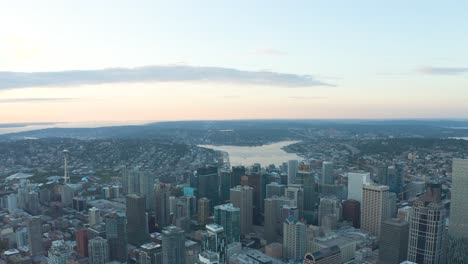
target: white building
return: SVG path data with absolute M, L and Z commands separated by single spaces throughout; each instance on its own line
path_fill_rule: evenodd
M 362 188 L 364 184 L 370 184 L 370 173 L 348 173 L 348 199 L 352 199 L 357 201 L 362 202 L 362 194 L 363 188 Z

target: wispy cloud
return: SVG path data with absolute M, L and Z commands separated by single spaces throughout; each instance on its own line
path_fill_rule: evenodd
M 56 102 L 73 101 L 78 100 L 75 98 L 0 98 L 0 104 L 3 103 L 19 103 L 44 102 L 50 103 L 51 102 Z
M 289 96 L 290 99 L 303 100 L 312 100 L 321 99 L 325 99 L 328 97 L 314 96 Z
M 437 75 L 457 75 L 461 74 L 468 73 L 468 67 L 423 67 L 419 69 L 419 71 L 426 74 Z
M 229 68 L 215 67 L 188 66 L 184 65 L 167 65 L 165 66 L 149 66 L 134 68 L 113 68 L 97 70 L 78 70 L 51 72 L 0 72 L 0 89 L 12 89 L 32 87 L 66 86 L 95 84 L 112 83 L 145 82 L 171 82 L 200 81 L 223 82 L 241 84 L 262 85 L 280 87 L 301 87 L 324 86 L 334 86 L 321 81 L 310 75 L 303 75 L 265 71 L 247 71 Z
M 272 56 L 283 56 L 288 55 L 288 53 L 284 51 L 275 49 L 258 49 L 260 50 L 256 50 L 252 53 L 259 55 Z

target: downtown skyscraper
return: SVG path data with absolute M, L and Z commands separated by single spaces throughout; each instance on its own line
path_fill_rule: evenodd
M 230 199 L 233 206 L 240 209 L 240 226 L 242 235 L 247 235 L 251 231 L 253 224 L 253 188 L 248 186 L 237 186 L 230 189 Z
M 144 243 L 149 239 L 149 235 L 147 231 L 147 216 L 145 212 L 146 205 L 146 201 L 145 197 L 139 196 L 135 194 L 127 195 L 126 202 L 127 215 L 128 223 L 127 222 L 128 241 L 132 244 L 138 246 Z
M 444 251 L 445 221 L 445 209 L 441 201 L 441 184 L 432 183 L 428 185 L 427 192 L 420 196 L 417 201 L 413 204 L 410 215 L 409 243 L 408 252 L 408 260 L 416 263 L 433 264 L 437 264 L 444 263 Z
M 468 263 L 468 159 L 454 159 L 453 162 L 452 178 L 451 201 L 451 207 L 448 235 L 448 263 L 456 263 L 454 264 Z
M 361 229 L 365 230 L 378 237 L 380 236 L 381 228 L 381 223 L 389 218 L 389 187 L 382 185 L 367 184 L 363 186 L 362 202 L 361 211 Z

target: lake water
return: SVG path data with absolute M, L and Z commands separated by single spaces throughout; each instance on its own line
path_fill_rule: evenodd
M 266 145 L 250 147 L 246 146 L 225 146 L 203 145 L 198 145 L 202 147 L 222 151 L 228 153 L 231 166 L 235 166 L 240 165 L 249 166 L 255 163 L 261 163 L 262 167 L 267 166 L 271 164 L 280 165 L 284 162 L 294 159 L 299 160 L 304 159 L 293 153 L 288 153 L 283 150 L 282 151 L 282 147 L 299 142 L 300 141 L 282 141 Z

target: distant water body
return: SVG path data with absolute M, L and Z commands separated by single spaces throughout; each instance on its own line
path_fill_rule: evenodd
M 451 139 L 459 139 L 468 140 L 468 137 L 451 137 Z
M 266 145 L 249 147 L 250 146 L 225 146 L 203 145 L 199 145 L 199 147 L 202 147 L 222 151 L 228 153 L 231 166 L 236 166 L 240 165 L 249 166 L 255 163 L 259 163 L 263 166 L 267 166 L 271 164 L 280 165 L 284 162 L 294 159 L 299 160 L 304 159 L 293 153 L 289 153 L 285 152 L 282 148 L 288 145 L 293 144 L 300 141 L 282 141 Z
M 11 124 L 11 125 L 5 123 L 1 124 L 0 129 L 0 134 L 14 133 L 41 129 L 54 128 L 92 128 L 114 126 L 137 125 L 147 124 L 152 121 L 121 121 L 123 122 L 118 121 L 114 122 L 114 121 L 97 121 L 95 122 L 74 122 L 40 123 Z

